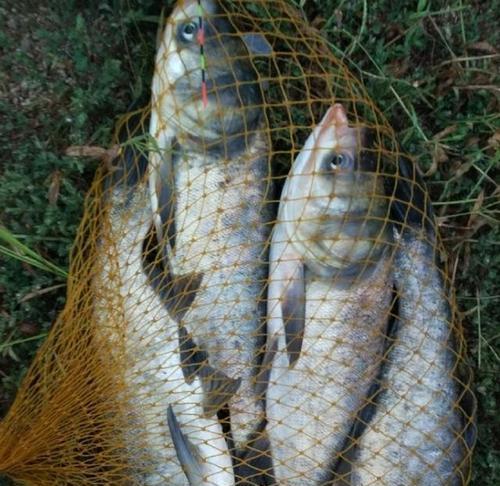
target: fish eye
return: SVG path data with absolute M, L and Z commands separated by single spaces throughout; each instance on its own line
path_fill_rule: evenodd
M 346 167 L 346 166 L 349 162 L 349 158 L 347 155 L 340 153 L 334 153 L 328 157 L 328 161 L 330 168 L 335 170 L 339 167 Z
M 182 36 L 186 41 L 192 41 L 194 38 L 198 27 L 196 23 L 197 22 L 190 22 L 183 25 L 181 30 Z

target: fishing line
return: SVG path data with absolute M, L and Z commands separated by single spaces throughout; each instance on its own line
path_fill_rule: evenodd
M 202 100 L 204 108 L 206 108 L 208 104 L 208 99 L 206 79 L 206 72 L 205 45 L 205 36 L 203 18 L 203 9 L 201 4 L 201 0 L 198 0 L 198 19 L 199 27 L 197 37 L 198 42 L 200 46 L 200 61 L 202 77 Z

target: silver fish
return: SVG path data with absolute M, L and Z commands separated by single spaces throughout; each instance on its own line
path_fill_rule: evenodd
M 139 157 L 130 149 L 125 149 L 124 155 L 116 161 L 111 173 L 105 179 L 106 187 L 98 256 L 95 267 L 96 273 L 93 283 L 96 297 L 95 306 L 100 336 L 121 365 L 127 365 L 123 378 L 127 386 L 123 399 L 126 401 L 131 427 L 125 434 L 132 465 L 139 470 L 137 481 L 148 486 L 160 485 L 187 486 L 188 481 L 176 455 L 176 451 L 167 424 L 168 409 L 172 406 L 198 453 L 204 460 L 204 486 L 235 485 L 231 457 L 222 430 L 214 411 L 203 406 L 215 375 L 222 382 L 222 374 L 200 364 L 196 378 L 186 383 L 180 351 L 179 325 L 168 313 L 163 297 L 152 284 L 154 268 L 160 275 L 162 271 L 152 267 L 145 259 L 144 252 L 153 221 L 147 182 L 147 158 Z
M 277 223 L 273 231 L 270 260 L 270 281 L 268 295 L 268 338 L 265 365 L 272 363 L 267 389 L 267 427 L 277 480 L 280 484 L 295 485 L 318 484 L 332 476 L 331 468 L 349 433 L 357 412 L 363 405 L 382 358 L 383 338 L 391 306 L 392 284 L 390 259 L 391 233 L 384 221 L 388 210 L 382 179 L 375 173 L 376 159 L 370 151 L 366 129 L 349 126 L 344 106 L 337 104 L 330 108 L 319 125 L 315 128 L 293 164 L 282 192 Z
M 409 171 L 409 162 L 402 160 L 399 168 L 404 170 L 396 194 L 394 217 L 397 246 L 394 263 L 394 279 L 398 297 L 397 317 L 386 359 L 383 364 L 377 392 L 374 396 L 372 410 L 362 420 L 365 426 L 354 450 L 350 480 L 345 483 L 353 486 L 380 485 L 392 486 L 413 485 L 466 485 L 467 469 L 466 458 L 473 446 L 475 435 L 474 422 L 475 398 L 456 376 L 457 356 L 451 323 L 453 319 L 448 300 L 449 294 L 436 261 L 435 249 L 437 245 L 432 227 L 432 212 L 430 202 L 422 189 L 423 185 Z M 413 191 L 403 191 L 403 186 L 413 181 Z
M 174 278 L 190 275 L 203 275 L 194 299 L 185 309 L 171 308 L 172 313 L 183 312 L 182 322 L 198 345 L 208 353 L 210 365 L 236 380 L 241 378 L 241 385 L 229 402 L 231 433 L 236 448 L 244 449 L 262 427 L 264 407 L 254 388 L 256 356 L 264 341 L 262 326 L 265 316 L 265 302 L 263 291 L 267 274 L 265 262 L 265 244 L 269 235 L 270 210 L 264 206 L 270 185 L 267 138 L 264 131 L 261 87 L 244 38 L 236 33 L 216 1 L 202 0 L 206 66 L 207 98 L 203 101 L 200 59 L 198 6 L 196 1 L 184 1 L 176 7 L 168 20 L 157 57 L 153 86 L 152 114 L 150 133 L 157 146 L 152 152 L 149 180 L 157 234 L 164 249 L 164 259 L 170 261 Z M 260 45 L 253 36 L 252 46 Z M 181 285 L 177 293 L 183 293 Z

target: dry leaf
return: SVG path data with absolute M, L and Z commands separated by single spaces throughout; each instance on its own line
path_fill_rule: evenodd
M 66 149 L 65 154 L 69 156 L 78 157 L 87 157 L 99 160 L 103 162 L 107 165 L 109 165 L 113 159 L 119 156 L 120 152 L 120 145 L 115 145 L 108 149 L 96 146 L 71 146 Z
M 489 43 L 485 41 L 479 41 L 468 46 L 468 49 L 486 52 L 490 54 L 495 54 L 497 53 L 497 49 Z
M 488 140 L 488 145 L 493 148 L 496 149 L 500 148 L 500 130 L 497 130 Z
M 48 193 L 48 200 L 51 205 L 55 205 L 59 197 L 62 177 L 61 171 L 57 170 L 51 174 L 51 179 L 49 188 Z
M 63 287 L 67 284 L 58 284 L 56 285 L 40 289 L 30 292 L 22 297 L 23 298 L 19 299 L 19 303 L 23 303 L 40 296 L 58 289 Z
M 485 193 L 483 188 L 478 196 L 471 211 L 471 214 L 469 218 L 468 225 L 469 227 L 473 227 L 477 221 L 480 217 L 480 209 L 482 208 L 484 201 Z
M 28 322 L 21 322 L 18 327 L 21 334 L 28 336 L 33 336 L 37 334 L 38 334 L 39 330 L 38 326 L 34 323 Z
M 448 148 L 445 144 L 439 143 L 440 140 L 446 137 L 457 130 L 457 125 L 450 125 L 432 137 L 431 143 L 433 143 L 432 158 L 433 161 L 431 166 L 428 170 L 424 175 L 426 177 L 433 175 L 438 169 L 440 164 L 447 162 L 449 158 L 446 152 Z
M 438 141 L 444 138 L 453 133 L 458 129 L 457 125 L 450 125 L 433 136 L 432 140 L 434 141 Z

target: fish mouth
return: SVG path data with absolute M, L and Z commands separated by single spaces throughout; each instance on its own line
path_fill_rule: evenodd
M 204 13 L 215 14 L 219 11 L 220 7 L 218 1 L 212 0 L 201 0 L 200 2 L 203 12 Z M 176 8 L 177 11 L 184 12 L 189 9 L 196 8 L 198 4 L 199 0 L 184 0 Z
M 328 132 L 334 127 L 338 138 L 345 134 L 345 132 L 349 129 L 348 125 L 348 121 L 346 112 L 342 104 L 337 103 L 328 109 L 321 123 L 319 134 L 319 138 L 320 140 L 328 136 Z

